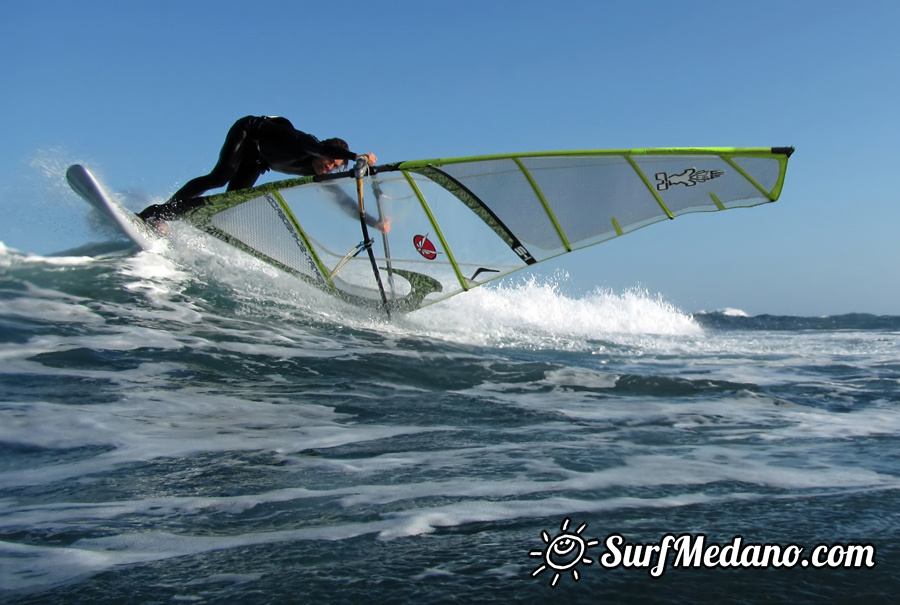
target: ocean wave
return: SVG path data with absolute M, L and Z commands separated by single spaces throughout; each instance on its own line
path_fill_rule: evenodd
M 900 316 L 888 316 L 863 313 L 850 313 L 830 316 L 814 317 L 774 315 L 767 314 L 752 316 L 744 314 L 725 311 L 693 314 L 693 317 L 699 325 L 705 328 L 723 330 L 805 331 L 867 330 L 882 330 L 895 331 L 900 330 Z

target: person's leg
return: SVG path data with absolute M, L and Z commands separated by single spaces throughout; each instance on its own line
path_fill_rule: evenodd
M 203 206 L 204 200 L 200 198 L 193 198 L 184 200 L 173 198 L 164 203 L 149 206 L 136 215 L 146 222 L 173 220 L 178 218 L 191 210 Z
M 188 182 L 172 196 L 173 199 L 186 200 L 196 197 L 211 189 L 225 186 L 234 176 L 248 151 L 249 133 L 251 125 L 257 118 L 249 116 L 237 121 L 229 131 L 220 153 L 218 162 L 209 174 L 194 179 Z M 250 155 L 257 155 L 251 151 Z
M 254 158 L 259 154 L 254 150 L 249 148 L 248 136 L 251 126 L 257 118 L 249 116 L 235 122 L 228 133 L 220 153 L 218 162 L 209 174 L 193 179 L 180 188 L 168 201 L 163 204 L 149 206 L 138 214 L 143 220 L 169 220 L 201 205 L 193 199 L 209 190 L 224 186 L 233 178 L 246 154 Z
M 237 167 L 228 184 L 227 191 L 232 191 L 252 187 L 260 176 L 268 170 L 268 166 L 261 160 L 258 153 L 254 151 L 254 153 L 246 153 Z

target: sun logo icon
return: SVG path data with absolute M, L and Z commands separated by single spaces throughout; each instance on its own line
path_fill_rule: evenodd
M 580 580 L 580 574 L 575 568 L 578 564 L 591 565 L 593 560 L 585 556 L 587 549 L 599 545 L 599 540 L 585 540 L 580 534 L 587 528 L 587 523 L 583 523 L 572 533 L 568 531 L 570 520 L 567 516 L 561 525 L 561 533 L 552 538 L 544 529 L 541 533 L 542 539 L 547 546 L 545 550 L 533 550 L 529 552 L 529 557 L 540 557 L 544 559 L 543 563 L 532 572 L 532 577 L 536 577 L 545 570 L 549 568 L 555 572 L 550 583 L 551 587 L 555 587 L 562 573 L 571 570 L 574 581 Z

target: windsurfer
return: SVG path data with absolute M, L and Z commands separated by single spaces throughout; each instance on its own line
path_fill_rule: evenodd
M 300 176 L 323 175 L 343 167 L 346 162 L 364 157 L 370 166 L 378 159 L 371 153 L 359 155 L 350 151 L 347 143 L 338 137 L 319 141 L 316 137 L 295 129 L 289 120 L 283 117 L 247 116 L 236 121 L 227 134 L 216 165 L 209 174 L 191 180 L 175 193 L 166 203 L 149 206 L 137 215 L 150 224 L 174 219 L 203 204 L 198 198 L 208 190 L 227 185 L 227 191 L 252 187 L 260 176 L 269 170 Z

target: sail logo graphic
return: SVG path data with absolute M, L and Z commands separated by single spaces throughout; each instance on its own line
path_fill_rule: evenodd
M 585 556 L 587 549 L 599 545 L 599 540 L 594 539 L 586 540 L 580 535 L 587 528 L 587 523 L 583 523 L 573 532 L 569 532 L 570 519 L 566 517 L 561 525 L 561 533 L 551 538 L 547 531 L 542 530 L 541 537 L 546 546 L 545 550 L 533 550 L 529 552 L 529 557 L 541 557 L 544 561 L 531 573 L 532 577 L 536 577 L 544 571 L 550 568 L 554 573 L 549 586 L 555 587 L 563 573 L 570 571 L 575 582 L 580 579 L 580 574 L 576 568 L 579 564 L 590 565 L 594 562 Z
M 656 186 L 657 190 L 663 191 L 675 185 L 682 185 L 689 187 L 723 176 L 726 171 L 718 170 L 698 170 L 694 168 L 690 168 L 679 174 L 669 174 L 665 172 L 656 173 L 655 178 L 659 181 Z
M 425 258 L 429 260 L 434 260 L 438 254 L 435 247 L 431 241 L 429 240 L 427 235 L 416 235 L 413 239 L 413 243 L 418 253 Z

